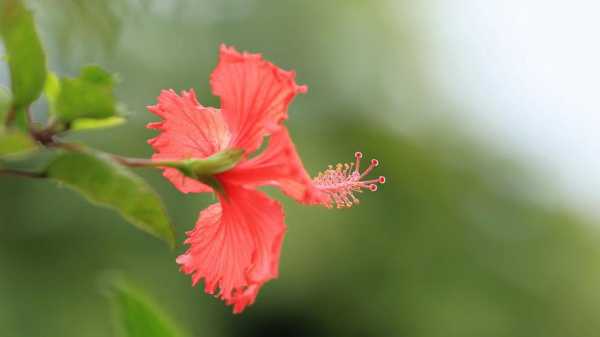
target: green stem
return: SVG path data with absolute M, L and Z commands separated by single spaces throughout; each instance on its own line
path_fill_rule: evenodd
M 178 169 L 187 176 L 194 178 L 200 176 L 214 175 L 228 170 L 235 166 L 241 159 L 243 155 L 243 150 L 239 149 L 228 149 L 215 154 L 209 157 L 205 158 L 177 160 L 176 161 L 168 160 L 164 161 L 138 158 L 134 158 L 107 153 L 113 160 L 125 166 L 132 167 L 145 167 L 160 168 L 169 167 Z M 46 146 L 60 148 L 70 151 L 81 152 L 89 151 L 86 147 L 78 144 L 68 143 L 52 142 Z
M 117 162 L 122 165 L 134 168 L 152 167 L 153 168 L 171 166 L 168 164 L 172 164 L 172 162 L 168 162 L 154 161 L 148 159 L 134 158 L 126 157 L 118 155 L 110 154 L 108 155 Z
M 46 178 L 46 174 L 41 172 L 20 171 L 19 170 L 7 169 L 0 169 L 0 175 L 6 175 L 22 177 L 31 178 Z
M 29 109 L 28 107 L 24 108 L 19 108 L 12 106 L 6 115 L 4 120 L 5 126 L 9 127 L 14 125 L 17 128 L 23 131 L 28 131 L 28 127 L 30 122 Z
M 7 112 L 4 118 L 4 120 L 3 122 L 6 127 L 10 126 L 15 117 L 15 111 L 13 107 L 11 107 Z

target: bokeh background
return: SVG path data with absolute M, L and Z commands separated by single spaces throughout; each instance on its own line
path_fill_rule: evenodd
M 299 82 L 309 85 L 309 94 L 298 97 L 290 110 L 289 128 L 308 169 L 314 173 L 333 163 L 350 161 L 356 149 L 382 162 L 377 171 L 389 180 L 377 193 L 363 193 L 361 206 L 342 211 L 305 207 L 285 201 L 288 229 L 282 257 L 280 278 L 265 285 L 255 305 L 236 316 L 219 301 L 190 286 L 190 278 L 178 272 L 174 259 L 184 246 L 171 253 L 163 243 L 134 229 L 114 212 L 92 206 L 75 193 L 50 182 L 0 176 L 0 336 L 102 337 L 115 335 L 108 303 L 98 284 L 106 272 L 119 271 L 147 292 L 192 336 L 231 337 L 409 336 L 413 337 L 492 336 L 600 336 L 600 241 L 594 190 L 600 179 L 592 170 L 599 166 L 592 156 L 600 141 L 593 131 L 598 126 L 598 104 L 594 99 L 598 69 L 590 10 L 577 0 L 561 6 L 539 1 L 425 1 L 391 0 L 263 1 L 257 0 L 187 1 L 179 0 L 97 1 L 91 0 L 30 1 L 49 57 L 50 70 L 74 76 L 83 64 L 95 63 L 119 74 L 122 80 L 116 93 L 131 111 L 127 125 L 104 131 L 94 131 L 70 137 L 110 152 L 145 158 L 152 153 L 145 141 L 154 134 L 143 126 L 155 118 L 145 110 L 162 88 L 195 89 L 202 104 L 218 106 L 218 100 L 209 93 L 208 78 L 217 61 L 218 45 L 222 42 L 263 55 L 283 68 L 297 70 Z M 192 228 L 199 211 L 214 200 L 209 195 L 181 195 L 155 171 L 139 171 L 164 198 L 181 242 L 185 231 Z M 0 78 L 6 84 L 7 74 L 3 63 Z M 38 103 L 37 114 L 45 110 L 44 102 Z

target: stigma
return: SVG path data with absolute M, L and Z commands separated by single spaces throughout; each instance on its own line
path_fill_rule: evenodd
M 329 196 L 328 200 L 325 204 L 326 207 L 348 208 L 360 203 L 356 195 L 364 190 L 377 191 L 379 184 L 383 184 L 387 181 L 383 175 L 375 179 L 365 179 L 379 164 L 378 159 L 372 159 L 369 165 L 364 171 L 360 172 L 361 160 L 364 155 L 360 152 L 355 152 L 355 161 L 352 163 L 339 163 L 334 166 L 330 165 L 325 171 L 319 173 L 313 180 L 314 186 L 319 190 Z

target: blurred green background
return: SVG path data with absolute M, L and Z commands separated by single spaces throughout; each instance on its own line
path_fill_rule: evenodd
M 39 31 L 48 53 L 50 69 L 74 76 L 83 64 L 97 63 L 122 77 L 116 93 L 132 112 L 128 124 L 105 131 L 94 131 L 70 137 L 110 152 L 145 158 L 152 153 L 145 141 L 154 134 L 143 126 L 154 118 L 144 107 L 154 103 L 161 88 L 196 89 L 201 103 L 218 107 L 218 99 L 210 94 L 208 78 L 217 61 L 218 45 L 223 42 L 244 50 L 259 52 L 279 66 L 297 71 L 299 83 L 309 85 L 309 94 L 298 97 L 291 108 L 288 125 L 306 165 L 313 174 L 331 164 L 350 160 L 357 149 L 383 163 L 375 174 L 385 175 L 389 181 L 377 193 L 363 193 L 361 206 L 342 211 L 305 207 L 284 200 L 288 230 L 282 255 L 280 278 L 265 285 L 256 303 L 241 315 L 231 315 L 231 309 L 192 286 L 189 277 L 179 273 L 174 259 L 185 247 L 171 253 L 163 243 L 133 228 L 112 211 L 94 207 L 72 191 L 50 182 L 0 176 L 0 336 L 58 336 L 97 337 L 114 335 L 107 298 L 100 291 L 99 281 L 106 272 L 119 271 L 154 297 L 191 336 L 281 337 L 358 336 L 464 337 L 471 336 L 600 336 L 600 265 L 598 229 L 565 206 L 541 195 L 554 189 L 539 183 L 535 173 L 462 132 L 461 122 L 450 117 L 460 108 L 435 90 L 427 73 L 428 63 L 421 53 L 421 30 L 414 2 L 405 0 L 269 1 L 251 0 L 195 1 L 40 1 L 27 3 L 34 9 Z M 199 211 L 214 201 L 210 195 L 181 195 L 155 171 L 139 171 L 164 198 L 182 243 L 185 231 L 192 228 Z M 0 69 L 0 79 L 7 82 L 5 64 Z M 38 103 L 35 113 L 45 111 L 44 102 Z

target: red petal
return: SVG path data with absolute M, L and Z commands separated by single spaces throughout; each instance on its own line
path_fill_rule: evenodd
M 224 118 L 228 125 L 232 134 L 231 147 L 245 149 L 247 153 L 251 153 L 259 147 L 264 136 L 277 130 L 281 121 L 287 119 L 287 108 L 297 93 L 306 92 L 306 86 L 298 86 L 295 82 L 295 73 L 285 71 L 262 59 L 260 54 L 239 53 L 233 48 L 222 45 L 220 51 L 220 61 L 211 76 L 210 81 L 213 93 L 221 98 L 221 106 Z
M 178 257 L 177 261 L 184 273 L 191 274 L 194 285 L 204 278 L 206 293 L 214 294 L 219 289 L 218 296 L 230 305 L 234 304 L 234 312 L 239 313 L 248 305 L 253 303 L 260 288 L 266 281 L 277 277 L 280 253 L 285 229 L 283 209 L 279 203 L 267 197 L 264 193 L 239 187 L 224 185 L 228 197 L 220 196 L 220 203 L 212 205 L 200 213 L 195 229 L 187 233 L 188 238 L 185 242 L 190 246 L 186 253 Z
M 224 149 L 230 138 L 229 132 L 221 114 L 217 109 L 200 106 L 193 90 L 182 92 L 180 97 L 172 90 L 164 90 L 159 96 L 157 105 L 148 107 L 148 110 L 163 118 L 161 122 L 148 123 L 147 128 L 160 130 L 160 135 L 148 141 L 155 151 L 152 160 L 175 160 L 193 158 L 204 158 Z M 185 193 L 192 192 L 204 192 L 211 191 L 211 188 L 195 180 L 187 178 L 175 169 L 169 168 L 164 170 L 164 176 L 170 180 L 178 189 Z
M 263 153 L 251 159 L 241 163 L 233 169 L 220 175 L 221 180 L 249 187 L 256 187 L 264 185 L 271 185 L 279 187 L 286 195 L 302 203 L 313 204 L 321 203 L 326 196 L 314 187 L 312 180 L 306 171 L 286 128 L 284 126 L 270 137 L 268 146 Z

